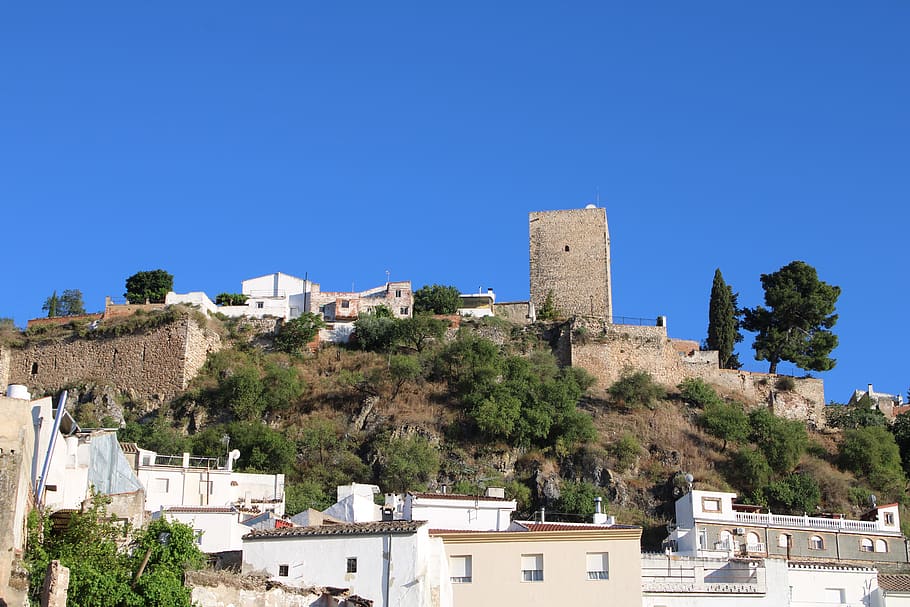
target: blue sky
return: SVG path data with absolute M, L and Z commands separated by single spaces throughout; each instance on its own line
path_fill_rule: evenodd
M 81 288 L 89 309 L 101 309 L 105 295 L 122 296 L 125 278 L 139 270 L 163 268 L 174 274 L 176 290 L 239 291 L 241 279 L 275 271 L 309 276 L 328 289 L 367 288 L 391 278 L 495 290 L 501 301 L 528 297 L 528 211 L 582 207 L 598 198 L 607 209 L 612 238 L 615 314 L 636 317 L 668 316 L 671 337 L 703 339 L 713 271 L 719 266 L 746 306 L 761 303 L 760 276 L 799 258 L 815 266 L 823 280 L 840 286 L 837 368 L 825 374 L 827 399 L 842 401 L 869 382 L 885 392 L 908 392 L 908 196 L 910 192 L 910 3 L 809 2 L 371 3 L 81 3 L 50 7 L 9 2 L 0 8 L 0 191 L 5 220 L 1 314 L 24 326 L 54 289 Z M 751 370 L 767 370 L 767 363 L 753 361 L 749 336 L 740 353 Z

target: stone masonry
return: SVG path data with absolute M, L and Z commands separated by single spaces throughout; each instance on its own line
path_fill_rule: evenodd
M 720 392 L 769 406 L 774 413 L 785 418 L 802 420 L 817 427 L 824 427 L 824 386 L 822 380 L 811 378 L 793 378 L 794 388 L 786 391 L 775 388 L 779 376 L 718 368 L 717 352 L 687 352 L 685 348 L 681 349 L 667 335 L 666 327 L 659 326 L 618 325 L 594 319 L 574 319 L 564 330 L 571 342 L 570 364 L 583 368 L 597 378 L 599 389 L 604 390 L 618 380 L 626 370 L 642 370 L 647 372 L 658 382 L 672 389 L 686 378 L 700 378 L 716 387 Z M 579 326 L 586 329 L 582 332 L 578 331 Z
M 530 253 L 530 298 L 539 313 L 548 293 L 552 292 L 557 309 L 567 316 L 593 316 L 612 320 L 612 307 L 610 263 L 610 243 L 605 209 L 591 206 L 584 209 L 535 212 L 529 213 Z
M 111 384 L 134 397 L 156 402 L 168 401 L 184 389 L 204 364 L 208 353 L 221 349 L 221 339 L 214 331 L 201 327 L 190 317 L 139 334 L 93 339 L 68 338 L 63 340 L 37 343 L 9 350 L 10 364 L 6 377 L 0 376 L 3 386 L 12 383 L 27 385 L 34 394 L 56 391 L 62 387 L 84 381 L 101 381 Z

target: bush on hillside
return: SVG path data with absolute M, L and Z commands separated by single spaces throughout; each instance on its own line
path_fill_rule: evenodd
M 873 488 L 892 499 L 904 495 L 907 480 L 902 469 L 899 449 L 892 435 L 887 429 L 875 426 L 845 431 L 839 452 L 838 460 L 841 466 L 865 478 Z
M 803 422 L 795 420 L 788 420 L 775 416 L 770 410 L 763 408 L 754 409 L 749 415 L 750 433 L 749 438 L 755 443 L 765 456 L 772 469 L 779 474 L 786 474 L 794 469 L 808 446 L 808 435 Z
M 649 373 L 644 371 L 626 371 L 607 391 L 614 401 L 628 409 L 646 408 L 653 409 L 656 405 L 656 401 L 666 396 L 666 390 L 654 381 Z
M 687 402 L 703 408 L 710 404 L 722 403 L 722 399 L 717 394 L 713 387 L 700 378 L 687 378 L 677 386 L 680 392 L 680 397 Z
M 749 433 L 749 420 L 739 403 L 727 404 L 719 400 L 707 403 L 698 421 L 706 431 L 724 441 L 721 451 L 726 451 L 727 441 L 740 442 L 745 440 Z

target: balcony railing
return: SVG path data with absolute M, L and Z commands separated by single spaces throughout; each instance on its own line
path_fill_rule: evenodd
M 772 527 L 787 527 L 820 530 L 843 531 L 876 532 L 882 532 L 876 522 L 836 518 L 829 518 L 802 516 L 778 515 L 767 513 L 749 513 L 737 512 L 734 517 L 737 522 L 749 525 L 756 525 Z

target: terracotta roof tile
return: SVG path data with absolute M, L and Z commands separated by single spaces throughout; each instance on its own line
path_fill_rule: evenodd
M 176 513 L 231 513 L 236 512 L 236 509 L 229 507 L 216 507 L 194 506 L 175 506 L 173 507 L 169 507 L 164 509 L 165 512 Z
M 419 528 L 426 524 L 426 521 L 384 521 L 380 522 L 347 523 L 262 530 L 255 530 L 243 536 L 244 539 L 266 539 L 288 537 L 298 537 L 336 535 L 353 535 L 404 534 L 415 533 Z
M 887 591 L 891 591 L 910 592 L 910 575 L 902 574 L 885 574 L 879 573 L 878 578 L 878 583 L 880 588 Z

